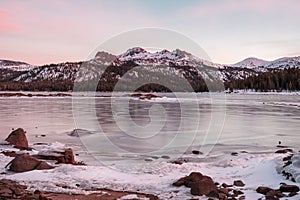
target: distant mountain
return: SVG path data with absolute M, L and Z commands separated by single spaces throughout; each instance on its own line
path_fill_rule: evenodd
M 244 68 L 254 69 L 260 67 L 264 67 L 270 63 L 269 61 L 264 60 L 252 57 L 251 57 L 244 59 L 244 60 L 232 65 L 232 66 Z
M 282 70 L 292 68 L 300 68 L 300 57 L 285 57 L 272 61 L 268 61 L 252 57 L 231 65 L 217 64 L 197 57 L 188 52 L 178 49 L 172 51 L 164 50 L 152 53 L 140 47 L 134 47 L 119 55 L 114 55 L 103 51 L 96 53 L 95 57 L 88 61 L 80 62 L 70 62 L 38 66 L 33 66 L 24 62 L 0 60 L 0 82 L 5 83 L 6 89 L 9 89 L 8 84 L 27 83 L 21 87 L 26 90 L 26 84 L 35 89 L 40 90 L 36 83 L 40 82 L 47 83 L 47 88 L 53 89 L 50 85 L 54 83 L 60 83 L 59 89 L 67 82 L 68 89 L 72 88 L 71 85 L 74 81 L 85 83 L 92 81 L 99 81 L 103 90 L 112 90 L 114 84 L 120 80 L 122 76 L 128 72 L 126 78 L 130 81 L 142 77 L 149 82 L 157 81 L 157 76 L 166 77 L 182 77 L 190 81 L 200 91 L 206 89 L 203 85 L 204 81 L 211 82 L 218 80 L 225 82 L 244 79 L 264 73 L 276 70 Z M 134 68 L 138 66 L 143 68 Z
M 7 69 L 17 71 L 28 71 L 34 68 L 35 67 L 27 63 L 18 61 L 4 60 L 0 60 L 0 69 Z

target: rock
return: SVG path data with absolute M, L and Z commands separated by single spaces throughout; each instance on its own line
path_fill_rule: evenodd
M 6 167 L 9 166 L 9 170 L 15 172 L 24 172 L 33 170 L 37 169 L 41 170 L 46 169 L 51 169 L 54 167 L 50 165 L 43 161 L 41 161 L 33 157 L 28 154 L 21 154 L 14 158 Z
M 81 162 L 76 162 L 74 158 L 73 150 L 70 148 L 69 148 L 62 151 L 56 151 L 44 153 L 40 153 L 33 156 L 39 159 L 46 160 L 53 160 L 57 161 L 56 164 L 60 164 L 61 163 L 66 164 L 81 165 L 85 163 Z
M 196 182 L 191 183 L 190 188 L 191 186 L 191 194 L 196 195 L 202 196 L 203 195 L 210 197 L 218 197 L 218 192 L 217 188 L 214 183 L 212 179 L 211 178 L 207 176 L 203 176 L 202 179 Z
M 74 164 L 75 166 L 76 162 L 74 158 L 73 150 L 70 148 L 67 149 L 66 148 L 63 154 L 63 156 L 58 159 L 58 163 L 70 164 Z
M 287 156 L 283 158 L 283 161 L 290 161 L 293 155 L 289 155 L 291 156 Z
M 292 185 L 282 184 L 279 189 L 281 192 L 291 192 L 289 193 L 294 192 L 299 192 L 299 187 L 296 185 Z
M 275 195 L 277 194 L 275 190 L 271 189 L 272 190 L 268 191 L 265 195 L 267 199 L 269 196 L 270 199 L 275 198 L 276 199 L 277 197 L 277 199 L 279 198 Z
M 9 136 L 4 140 L 10 143 L 9 144 L 16 146 L 17 148 L 21 148 L 28 149 L 28 141 L 26 137 L 25 132 L 22 128 L 18 128 L 18 129 L 11 132 Z
M 288 196 L 291 197 L 292 197 L 298 194 L 297 192 L 290 192 Z
M 218 195 L 218 199 L 221 200 L 227 200 L 228 199 L 226 194 L 222 193 L 219 193 Z
M 234 156 L 238 156 L 238 153 L 236 152 L 232 152 L 231 155 Z
M 198 155 L 203 153 L 198 150 L 193 150 L 192 153 L 193 154 Z
M 12 157 L 16 157 L 18 154 L 14 151 L 2 151 L 1 153 L 5 155 L 6 156 Z
M 41 161 L 39 165 L 34 169 L 39 170 L 53 169 L 54 167 L 43 161 Z
M 192 183 L 198 182 L 203 179 L 204 176 L 199 172 L 191 172 L 193 173 L 189 173 L 191 174 L 185 178 L 185 183 L 183 184 L 187 187 L 191 187 Z
M 1 179 L 0 182 L 0 199 L 23 199 L 22 197 L 26 192 L 27 187 L 22 185 L 20 185 L 13 181 L 6 179 Z
M 184 185 L 186 180 L 186 177 L 182 177 L 184 178 L 181 178 L 176 181 L 171 185 L 178 187 L 179 187 Z
M 234 181 L 233 185 L 240 187 L 246 186 L 245 185 L 241 180 L 237 180 L 235 181 Z
M 12 196 L 13 192 L 8 188 L 0 188 L 0 197 L 6 197 L 7 198 Z
M 261 186 L 257 188 L 256 191 L 258 193 L 266 195 L 268 192 L 272 190 L 272 189 L 268 187 Z
M 173 161 L 170 163 L 175 164 L 182 165 L 183 163 L 183 161 L 181 160 L 177 160 Z
M 219 191 L 217 192 L 225 194 L 227 197 L 229 193 L 229 192 L 228 188 L 221 188 L 217 190 Z
M 217 187 L 211 178 L 212 177 L 202 175 L 200 172 L 192 172 L 190 175 L 179 179 L 175 182 L 174 181 L 173 185 L 178 187 L 184 185 L 187 187 L 191 188 L 191 194 L 200 196 L 205 195 L 209 197 L 218 197 L 218 191 Z
M 283 154 L 291 152 L 292 154 L 293 150 L 291 149 L 281 149 L 279 150 L 278 150 L 274 153 Z
M 170 156 L 164 155 L 162 155 L 161 158 L 166 159 L 170 159 Z
M 234 195 L 238 196 L 244 194 L 242 191 L 238 190 L 233 190 Z
M 225 188 L 232 187 L 234 185 L 229 185 L 225 183 L 221 183 L 223 184 L 221 186 Z

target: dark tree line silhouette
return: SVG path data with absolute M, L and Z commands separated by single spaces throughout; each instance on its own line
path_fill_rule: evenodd
M 230 90 L 231 92 L 235 89 L 252 90 L 264 92 L 273 91 L 277 91 L 279 92 L 284 90 L 287 91 L 299 91 L 300 89 L 300 69 L 296 68 L 286 68 L 288 69 L 278 70 L 272 70 L 265 72 L 259 73 L 258 75 L 254 75 L 244 79 L 233 80 L 226 82 L 225 83 L 225 88 Z

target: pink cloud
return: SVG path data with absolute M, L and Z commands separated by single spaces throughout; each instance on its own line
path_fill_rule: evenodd
M 6 9 L 2 8 L 0 8 L 0 32 L 7 32 L 14 31 L 20 29 L 20 27 L 15 23 L 14 22 L 13 17 L 14 19 L 14 14 L 10 11 Z

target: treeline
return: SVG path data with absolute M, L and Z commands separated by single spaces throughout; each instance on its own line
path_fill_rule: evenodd
M 263 72 L 253 76 L 244 79 L 232 80 L 223 84 L 225 84 L 225 88 L 231 91 L 235 90 L 233 89 L 252 90 L 264 92 L 273 91 L 277 91 L 279 92 L 284 90 L 287 91 L 299 91 L 300 89 L 300 69 L 296 68 L 287 68 L 289 69 L 277 70 L 271 70 L 267 72 Z
M 27 82 L 15 81 L 4 82 L 0 82 L 0 90 L 3 91 L 21 91 L 19 90 L 26 91 L 69 91 L 73 89 L 73 81 L 69 80 L 60 81 L 42 80 L 44 81 Z

